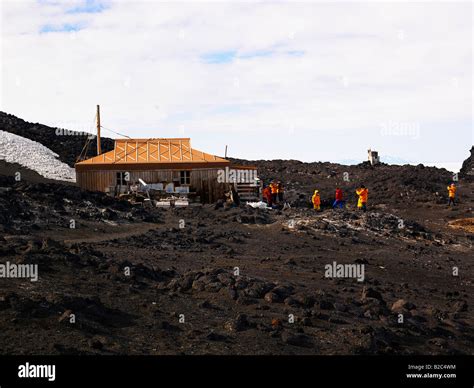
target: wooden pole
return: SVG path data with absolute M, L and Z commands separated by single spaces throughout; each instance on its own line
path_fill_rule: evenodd
M 100 107 L 101 106 L 97 105 L 97 111 L 96 115 L 97 121 L 97 155 L 100 155 L 101 153 L 101 144 L 100 127 L 101 129 L 100 122 Z

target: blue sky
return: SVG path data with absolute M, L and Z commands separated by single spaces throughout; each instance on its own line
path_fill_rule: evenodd
M 204 62 L 208 64 L 220 64 L 231 63 L 238 60 L 252 59 L 262 57 L 270 57 L 281 53 L 273 48 L 265 50 L 260 50 L 242 53 L 240 55 L 237 50 L 223 51 L 209 52 L 202 55 L 201 57 Z M 290 56 L 294 56 L 296 57 L 304 55 L 304 51 L 298 50 L 289 50 L 282 53 Z
M 212 64 L 216 64 L 227 63 L 231 62 L 236 58 L 237 52 L 235 51 L 222 51 L 218 52 L 206 53 L 202 55 L 202 58 L 205 63 Z
M 191 136 L 193 147 L 221 155 L 227 143 L 231 156 L 253 159 L 287 158 L 308 161 L 364 160 L 369 147 L 390 158 L 415 163 L 434 163 L 455 168 L 468 156 L 473 140 L 472 115 L 472 4 L 435 2 L 416 3 L 366 2 L 246 3 L 229 1 L 224 3 L 133 1 L 40 1 L 2 2 L 2 68 L 1 109 L 30 121 L 79 130 L 92 130 L 96 103 L 101 105 L 103 125 L 133 137 Z
M 61 32 L 73 32 L 81 30 L 82 28 L 81 24 L 69 24 L 65 23 L 67 24 L 59 24 L 53 25 L 47 24 L 41 27 L 40 29 L 40 33 Z
M 99 13 L 105 11 L 109 6 L 109 2 L 96 0 L 87 0 L 76 3 L 71 3 L 71 7 L 65 11 L 67 13 Z

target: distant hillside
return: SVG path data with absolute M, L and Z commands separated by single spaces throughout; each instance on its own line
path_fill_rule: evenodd
M 462 167 L 460 171 L 461 176 L 465 177 L 469 177 L 474 180 L 474 146 L 472 146 L 470 151 L 471 155 L 464 161 Z
M 349 166 L 326 162 L 305 163 L 295 160 L 265 160 L 251 161 L 232 159 L 234 163 L 242 165 L 256 165 L 259 175 L 267 185 L 272 180 L 281 180 L 286 187 L 287 197 L 293 203 L 298 202 L 298 197 L 305 203 L 315 189 L 320 190 L 323 203 L 329 204 L 333 200 L 335 187 L 339 187 L 343 189 L 349 199 L 356 201 L 355 190 L 361 184 L 367 186 L 375 203 L 393 203 L 422 202 L 430 200 L 444 202 L 446 194 L 446 186 L 452 179 L 452 173 L 446 170 L 432 167 L 406 165 L 402 166 L 382 164 L 373 167 L 367 162 Z
M 27 122 L 13 115 L 4 112 L 0 112 L 0 130 L 12 133 L 40 143 L 59 155 L 59 159 L 70 166 L 73 167 L 84 146 L 87 137 L 76 132 L 72 131 L 67 131 L 75 134 L 56 135 L 56 128 L 51 127 L 37 123 L 33 123 Z M 114 141 L 109 138 L 101 138 L 102 151 L 107 151 L 112 150 L 114 146 Z M 87 157 L 95 156 L 96 150 L 95 139 L 92 139 L 87 153 Z

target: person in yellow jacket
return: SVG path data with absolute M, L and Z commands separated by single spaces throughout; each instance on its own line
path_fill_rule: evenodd
M 321 203 L 320 195 L 318 190 L 315 190 L 313 195 L 311 199 L 313 204 L 313 208 L 318 211 L 320 211 L 320 207 Z
M 452 204 L 454 207 L 455 205 L 455 201 L 456 191 L 457 189 L 454 183 L 452 183 L 447 187 L 448 193 L 448 198 L 449 196 L 448 202 L 448 206 Z
M 366 211 L 366 206 L 368 199 L 368 190 L 364 185 L 360 185 L 362 186 L 356 190 L 356 193 L 358 197 L 358 203 L 357 205 L 358 209 L 365 211 Z

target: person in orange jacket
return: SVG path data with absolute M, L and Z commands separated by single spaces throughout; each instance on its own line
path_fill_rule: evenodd
M 275 203 L 277 202 L 278 188 L 278 186 L 276 182 L 272 182 L 270 185 L 271 192 L 272 198 L 272 202 Z
M 368 190 L 364 185 L 360 185 L 362 186 L 356 190 L 356 194 L 358 195 L 358 202 L 357 206 L 359 210 L 363 210 L 364 212 L 368 209 L 366 207 L 368 199 Z
M 452 204 L 454 206 L 456 205 L 455 202 L 456 191 L 457 189 L 454 183 L 452 183 L 447 187 L 448 193 L 448 198 L 449 196 L 448 202 L 448 206 L 450 206 Z
M 322 210 L 320 208 L 321 202 L 320 195 L 318 190 L 315 190 L 313 195 L 311 199 L 311 200 L 313 204 L 313 208 L 318 211 Z

